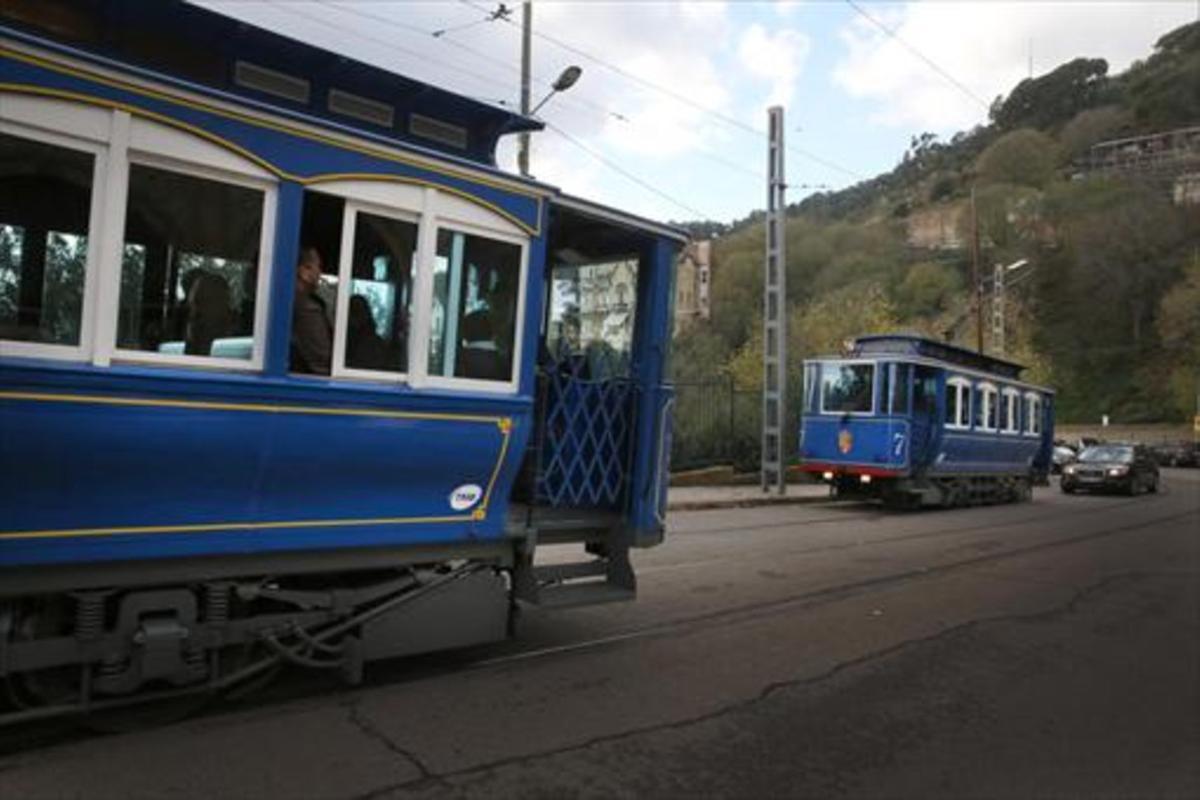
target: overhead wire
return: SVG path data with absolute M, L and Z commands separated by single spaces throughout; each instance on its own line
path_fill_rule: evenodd
M 392 26 L 396 29 L 431 37 L 434 32 L 414 25 L 352 7 L 336 0 L 300 0 L 305 2 Z M 360 31 L 343 26 L 331 24 L 337 30 L 359 36 L 382 46 L 392 47 L 401 52 L 443 66 L 448 66 L 462 73 L 497 86 L 509 87 L 495 78 L 440 61 L 433 60 L 386 40 L 370 36 Z M 703 148 L 698 148 L 696 152 L 701 157 L 760 180 L 766 180 L 766 175 L 761 171 L 752 169 Z M 449 36 L 433 38 L 518 74 L 520 70 L 510 62 L 495 57 L 457 41 Z M 602 117 L 610 117 L 636 125 L 636 121 L 627 116 L 592 102 L 586 102 L 584 98 L 575 98 L 567 101 L 567 105 L 578 108 L 589 105 Z M 287 3 L 287 11 L 317 22 L 326 23 L 325 19 L 294 9 L 298 2 Z M 512 106 L 511 101 L 498 98 L 475 98 L 504 106 Z M 283 0 L 261 0 L 270 5 L 283 5 Z M 552 86 L 552 82 L 542 81 L 548 87 Z M 496 21 L 490 18 L 482 21 Z
M 693 215 L 698 219 L 717 219 L 714 215 L 708 214 L 680 201 L 640 178 L 606 157 L 584 144 L 576 138 L 552 123 L 546 122 L 547 129 L 557 134 L 593 158 L 632 182 L 651 192 L 675 206 Z
M 961 92 L 978 104 L 985 110 L 990 110 L 990 104 L 981 98 L 951 73 L 904 39 L 894 30 L 868 12 L 855 0 L 844 0 L 853 10 L 922 61 Z
M 643 87 L 662 94 L 718 120 L 727 125 L 756 136 L 764 136 L 764 131 L 702 104 L 685 95 L 641 77 L 623 68 L 567 42 L 535 29 L 531 34 L 573 54 L 597 64 Z M 865 176 L 853 170 L 798 147 L 785 144 L 785 150 L 857 180 L 864 180 Z M 481 5 L 474 0 L 459 0 L 459 2 L 480 11 Z M 519 24 L 513 20 L 506 17 L 503 21 L 514 27 Z

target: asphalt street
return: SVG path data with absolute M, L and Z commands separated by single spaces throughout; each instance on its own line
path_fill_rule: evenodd
M 1162 493 L 1137 497 L 1063 496 L 1055 488 L 1039 489 L 1029 504 L 898 514 L 863 505 L 818 503 L 673 513 L 666 545 L 636 554 L 640 598 L 632 603 L 523 615 L 517 641 L 369 669 L 369 685 L 350 690 L 323 683 L 301 698 L 249 700 L 161 730 L 75 739 L 0 757 L 0 798 L 790 797 L 1200 798 L 1200 471 L 1166 471 Z

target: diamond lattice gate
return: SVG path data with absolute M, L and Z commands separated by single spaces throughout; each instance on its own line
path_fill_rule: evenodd
M 589 508 L 615 510 L 622 508 L 627 496 L 631 465 L 630 436 L 634 428 L 636 384 L 628 377 L 591 377 L 600 372 L 611 374 L 617 370 L 596 370 L 588 358 L 575 355 L 561 359 L 543 373 L 544 400 L 540 433 L 539 462 L 536 487 L 538 503 L 558 508 Z

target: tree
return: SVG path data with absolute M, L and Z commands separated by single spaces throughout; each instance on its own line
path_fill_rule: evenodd
M 1065 156 L 1069 158 L 1077 158 L 1085 154 L 1089 148 L 1098 143 L 1119 137 L 1132 131 L 1133 115 L 1126 109 L 1118 105 L 1108 105 L 1082 111 L 1063 127 L 1059 135 L 1059 139 Z
M 1026 127 L 1045 130 L 1064 123 L 1083 110 L 1101 104 L 1107 96 L 1108 84 L 1107 77 L 1108 63 L 1103 59 L 1076 58 L 1045 75 L 1021 81 L 1013 90 L 1008 97 L 993 104 L 990 115 L 997 128 L 1008 131 Z
M 1061 156 L 1057 143 L 1050 137 L 1038 131 L 1027 128 L 1013 131 L 996 140 L 983 151 L 976 162 L 976 172 L 982 183 L 1008 183 L 1036 188 L 1045 187 L 1053 177 Z
M 952 300 L 965 292 L 962 278 L 958 271 L 946 264 L 935 262 L 921 262 L 910 267 L 895 292 L 898 313 L 902 318 L 917 317 L 929 317 L 946 311 Z
M 1171 411 L 1176 418 L 1183 418 L 1197 411 L 1195 404 L 1200 390 L 1200 254 L 1194 254 L 1192 261 L 1181 279 L 1162 297 L 1156 322 L 1157 331 L 1162 343 L 1162 373 L 1166 378 L 1166 388 Z

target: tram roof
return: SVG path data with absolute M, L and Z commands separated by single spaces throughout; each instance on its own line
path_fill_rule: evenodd
M 935 359 L 981 371 L 1018 379 L 1025 367 L 1021 364 L 992 356 L 949 343 L 934 340 L 912 334 L 882 334 L 857 337 L 854 342 L 853 355 L 909 355 Z
M 4 23 L 94 54 L 115 59 L 253 100 L 300 112 L 490 166 L 495 164 L 495 144 L 503 134 L 543 129 L 539 121 L 334 53 L 178 0 L 6 0 L 0 13 Z

